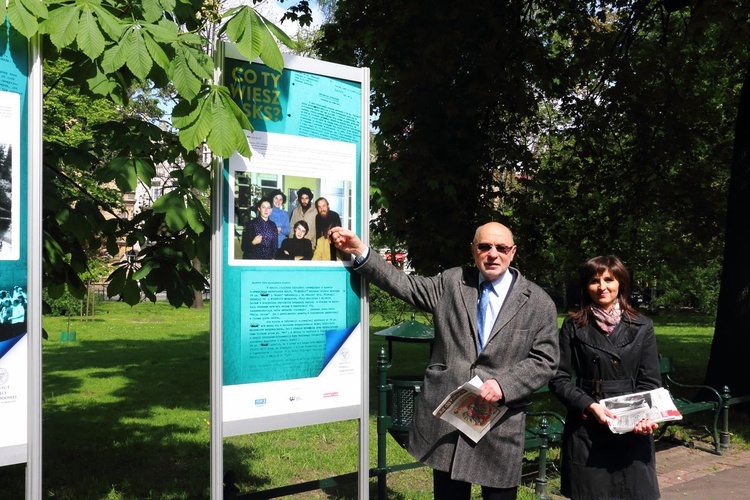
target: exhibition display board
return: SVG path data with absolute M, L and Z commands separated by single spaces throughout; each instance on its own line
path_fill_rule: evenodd
M 42 299 L 41 284 L 42 141 L 42 69 L 39 37 L 28 40 L 13 29 L 5 19 L 0 28 L 0 423 L 0 466 L 26 463 L 26 499 L 41 498 L 42 441 L 41 380 Z
M 258 61 L 248 62 L 230 45 L 225 45 L 223 58 L 222 81 L 255 130 L 245 132 L 253 155 L 249 159 L 236 154 L 216 166 L 213 257 L 212 270 L 212 420 L 221 420 L 221 433 L 214 428 L 212 447 L 222 437 L 351 419 L 362 421 L 361 448 L 367 451 L 367 322 L 363 283 L 351 269 L 353 261 L 333 248 L 325 234 L 330 227 L 340 225 L 359 233 L 367 242 L 369 141 L 369 71 L 306 58 L 284 55 L 284 69 L 279 73 Z M 273 206 L 274 194 L 281 206 Z
M 26 206 L 28 161 L 27 149 L 28 107 L 28 50 L 26 38 L 17 33 L 5 22 L 0 37 L 0 423 L 0 466 L 27 461 L 28 375 L 29 352 L 26 313 L 28 283 L 27 228 L 28 211 Z

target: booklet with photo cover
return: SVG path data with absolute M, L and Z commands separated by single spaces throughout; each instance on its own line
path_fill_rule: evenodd
M 451 424 L 476 443 L 485 435 L 496 421 L 507 411 L 507 407 L 492 403 L 485 402 L 480 395 L 479 387 L 484 383 L 476 376 L 449 394 L 433 412 L 434 415 Z

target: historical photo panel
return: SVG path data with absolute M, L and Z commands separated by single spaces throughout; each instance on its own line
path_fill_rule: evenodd
M 318 265 L 340 265 L 351 260 L 335 249 L 327 238 L 329 228 L 338 226 L 352 228 L 355 214 L 352 192 L 356 166 L 356 146 L 350 143 L 262 132 L 247 133 L 253 154 L 249 161 L 236 154 L 229 159 L 229 234 L 228 249 L 230 265 L 297 265 L 301 262 Z
M 0 91 L 0 260 L 17 260 L 19 256 L 19 233 L 20 227 L 19 216 L 20 192 L 19 185 L 20 157 L 20 129 L 21 125 L 20 112 L 20 97 L 18 93 Z

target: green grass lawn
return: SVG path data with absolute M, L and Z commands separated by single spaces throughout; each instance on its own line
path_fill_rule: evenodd
M 167 302 L 143 303 L 133 308 L 122 303 L 105 301 L 97 308 L 95 316 L 87 321 L 72 320 L 70 329 L 76 332 L 76 342 L 61 342 L 61 332 L 69 330 L 65 318 L 44 318 L 49 340 L 43 341 L 43 460 L 43 490 L 50 499 L 196 499 L 209 497 L 209 310 L 172 309 Z M 224 468 L 235 472 L 241 492 L 271 488 L 353 472 L 357 469 L 357 422 L 350 421 L 226 438 Z M 704 374 L 713 328 L 709 320 L 684 314 L 654 316 L 660 352 L 674 358 L 681 378 L 689 382 L 700 382 Z M 389 499 L 431 499 L 431 473 L 426 467 L 388 474 Z M 395 344 L 391 375 L 412 375 L 421 378 L 430 348 L 424 344 Z M 24 498 L 24 465 L 0 467 L 0 499 Z M 356 498 L 356 486 L 299 494 L 303 498 Z M 376 466 L 375 389 L 370 394 L 370 467 Z M 376 384 L 376 356 L 386 344 L 381 337 L 370 335 L 370 385 Z M 387 453 L 389 465 L 413 462 L 403 449 L 389 436 Z M 749 428 L 745 416 L 733 411 L 731 427 Z M 375 331 L 387 326 L 374 316 L 370 330 Z M 748 436 L 742 431 L 734 437 L 744 444 Z M 376 481 L 372 479 L 370 496 L 376 498 Z M 523 491 L 520 498 L 533 498 L 527 491 Z

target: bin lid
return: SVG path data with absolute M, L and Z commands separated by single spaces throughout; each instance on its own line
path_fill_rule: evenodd
M 393 340 L 418 341 L 430 341 L 434 340 L 434 331 L 433 327 L 425 325 L 415 320 L 412 314 L 412 319 L 374 333 L 376 335 L 388 337 Z

